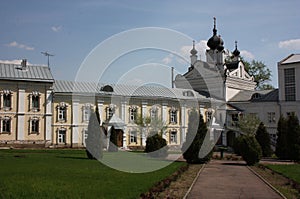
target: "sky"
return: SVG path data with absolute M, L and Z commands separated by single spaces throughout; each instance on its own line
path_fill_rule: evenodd
M 212 36 L 213 22 L 213 17 L 217 17 L 217 29 L 224 41 L 224 47 L 232 51 L 236 48 L 234 42 L 238 40 L 238 48 L 245 59 L 249 61 L 253 59 L 264 62 L 272 71 L 272 85 L 277 87 L 277 63 L 292 53 L 300 53 L 300 16 L 299 12 L 300 0 L 268 0 L 262 1 L 224 0 L 206 1 L 196 0 L 192 1 L 166 0 L 142 0 L 78 1 L 74 0 L 52 1 L 31 0 L 21 1 L 12 0 L 8 1 L 0 0 L 0 62 L 14 62 L 26 58 L 30 64 L 47 65 L 47 57 L 40 52 L 47 52 L 55 56 L 50 56 L 50 67 L 55 79 L 66 80 L 74 80 L 81 76 L 88 80 L 95 78 L 99 81 L 114 82 L 126 80 L 132 83 L 144 83 L 141 79 L 148 77 L 146 81 L 160 84 L 163 80 L 170 83 L 170 66 L 174 67 L 177 74 L 186 72 L 189 66 L 189 51 L 192 45 L 192 40 L 196 41 L 196 47 L 202 60 L 205 60 L 204 53 L 207 47 L 205 42 Z M 93 63 L 94 67 L 83 69 L 94 56 Z M 84 69 L 90 73 L 83 73 Z M 104 67 L 103 63 L 107 63 Z

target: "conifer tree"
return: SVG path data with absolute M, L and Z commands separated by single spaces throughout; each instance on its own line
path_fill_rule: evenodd
M 260 145 L 262 150 L 262 154 L 264 157 L 268 157 L 272 155 L 271 143 L 269 134 L 266 129 L 265 125 L 261 122 L 256 132 L 256 133 L 255 137 L 258 142 Z
M 117 142 L 117 133 L 114 127 L 115 126 L 112 126 L 110 132 L 111 132 L 110 135 L 110 141 L 108 151 L 111 152 L 116 152 L 118 151 Z
M 207 161 L 210 160 L 211 156 L 212 156 L 212 152 L 210 151 L 203 157 L 199 157 L 199 154 L 205 138 L 208 131 L 206 124 L 203 119 L 203 116 L 196 111 L 197 110 L 192 110 L 189 115 L 188 128 L 187 134 L 186 136 L 186 140 L 183 144 L 182 149 L 184 160 L 185 158 L 188 163 L 202 163 Z M 209 146 L 204 146 L 207 147 L 211 147 Z
M 287 123 L 286 119 L 282 116 L 280 116 L 277 126 L 277 136 L 276 149 L 275 154 L 281 159 L 288 159 L 288 152 L 287 127 Z

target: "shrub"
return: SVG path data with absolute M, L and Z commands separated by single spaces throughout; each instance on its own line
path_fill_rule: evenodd
M 243 135 L 242 137 L 241 135 L 240 152 L 241 154 L 243 159 L 246 161 L 247 165 L 253 165 L 257 163 L 258 163 L 262 156 L 262 151 L 260 146 L 254 136 L 248 135 Z
M 110 141 L 108 151 L 111 152 L 116 152 L 118 151 L 117 142 L 117 133 L 113 125 L 111 128 Z
M 262 155 L 265 157 L 270 157 L 272 155 L 272 151 L 271 146 L 270 136 L 265 127 L 265 125 L 261 122 L 256 132 L 256 133 L 255 137 L 259 144 L 260 144 L 262 151 Z
M 241 155 L 241 147 L 242 143 L 241 145 L 242 141 L 242 136 L 238 136 L 240 137 L 236 137 L 234 140 L 233 147 L 234 151 L 237 155 Z
M 168 149 L 166 140 L 160 135 L 159 134 L 155 134 L 155 135 L 148 137 L 146 141 L 146 145 L 145 152 L 150 154 L 149 155 L 152 157 L 160 157 L 162 158 L 167 157 L 168 153 L 167 154 Z
M 188 125 L 188 129 L 186 138 L 186 142 L 183 143 L 182 150 L 184 159 L 189 163 L 202 163 L 206 162 L 210 160 L 212 156 L 212 144 L 209 140 L 209 136 L 206 136 L 207 133 L 209 133 L 206 125 L 203 119 L 203 117 L 200 113 L 200 118 L 197 111 L 194 110 L 190 112 Z M 208 140 L 204 140 L 207 139 L 208 137 Z

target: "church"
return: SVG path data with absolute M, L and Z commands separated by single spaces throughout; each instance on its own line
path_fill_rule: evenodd
M 205 61 L 198 59 L 198 52 L 194 42 L 190 54 L 190 64 L 187 68 L 187 72 L 176 76 L 174 80 L 175 88 L 152 86 L 114 85 L 102 83 L 56 80 L 47 66 L 28 65 L 25 59 L 19 64 L 10 64 L 0 63 L 0 147 L 42 147 L 57 148 L 61 147 L 84 148 L 89 120 L 91 112 L 98 111 L 101 126 L 108 136 L 112 125 L 117 131 L 117 147 L 127 150 L 134 149 L 141 149 L 145 146 L 147 135 L 151 133 L 147 125 L 139 126 L 136 121 L 141 117 L 144 121 L 148 118 L 161 120 L 163 126 L 163 136 L 171 149 L 179 150 L 185 140 L 188 126 L 189 113 L 192 109 L 196 109 L 203 115 L 204 119 L 209 125 L 211 141 L 219 145 L 232 146 L 234 137 L 239 135 L 237 124 L 240 116 L 244 114 L 254 114 L 265 124 L 272 139 L 273 147 L 276 142 L 276 128 L 280 115 L 300 114 L 300 77 L 300 54 L 293 54 L 278 62 L 278 76 L 279 88 L 271 90 L 255 90 L 256 84 L 253 77 L 248 74 L 241 59 L 237 44 L 232 52 L 224 48 L 224 40 L 217 34 L 216 19 L 214 18 L 212 37 L 207 41 L 206 57 Z

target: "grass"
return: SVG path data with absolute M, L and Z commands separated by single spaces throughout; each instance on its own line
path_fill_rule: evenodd
M 283 175 L 276 173 L 276 169 L 273 170 L 271 167 L 278 168 L 278 167 L 288 169 L 286 170 L 290 170 L 292 165 L 279 165 L 263 164 L 265 165 L 254 166 L 250 167 L 258 173 L 265 179 L 270 183 L 286 197 L 286 198 L 291 199 L 296 199 L 300 198 L 300 193 L 294 188 L 290 182 L 290 180 Z M 299 167 L 299 164 L 298 166 L 295 167 Z
M 84 150 L 0 150 L 0 198 L 138 198 L 141 193 L 146 192 L 156 182 L 165 178 L 173 173 L 181 166 L 185 164 L 181 162 L 175 162 L 162 169 L 153 172 L 143 173 L 129 173 L 116 170 L 104 165 L 96 160 L 88 160 Z M 122 159 L 126 159 L 126 156 L 119 154 L 115 155 L 109 154 L 103 154 L 111 161 L 119 160 L 120 164 L 124 164 Z M 157 160 L 150 160 L 144 156 L 144 164 L 140 163 L 143 167 L 147 163 L 159 164 Z M 125 164 L 128 167 L 133 164 Z
M 287 177 L 294 180 L 298 183 L 300 183 L 300 164 L 293 164 L 289 165 L 267 165 L 267 167 Z

